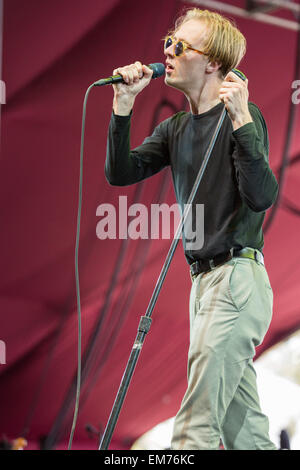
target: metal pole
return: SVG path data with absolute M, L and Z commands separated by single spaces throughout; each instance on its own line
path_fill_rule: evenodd
M 151 326 L 151 316 L 163 283 L 165 278 L 178 243 L 184 224 L 201 181 L 209 159 L 213 148 L 226 114 L 226 109 L 224 106 L 215 130 L 205 155 L 187 203 L 182 217 L 171 245 L 164 264 L 158 279 L 148 306 L 145 315 L 141 317 L 136 338 L 134 342 L 128 362 L 119 387 L 111 413 L 99 446 L 99 450 L 104 450 L 108 449 L 121 409 L 123 403 L 138 359 L 146 336 Z

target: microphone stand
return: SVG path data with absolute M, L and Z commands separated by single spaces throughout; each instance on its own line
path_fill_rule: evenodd
M 180 235 L 192 203 L 194 199 L 208 162 L 221 127 L 227 112 L 224 106 L 209 145 L 206 151 L 203 161 L 192 189 L 179 224 L 158 279 L 151 298 L 144 316 L 141 316 L 136 337 L 116 397 L 103 435 L 98 450 L 107 450 L 111 440 L 129 385 L 146 336 L 150 329 L 152 320 L 151 316 L 163 283 L 179 241 Z

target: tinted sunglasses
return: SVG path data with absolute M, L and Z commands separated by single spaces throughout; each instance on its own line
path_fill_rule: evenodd
M 164 49 L 168 48 L 174 44 L 175 45 L 174 54 L 178 57 L 182 55 L 185 51 L 187 49 L 194 51 L 200 54 L 206 55 L 208 55 L 203 52 L 193 48 L 184 41 L 182 40 L 175 41 L 173 37 L 171 36 L 167 36 L 164 41 Z

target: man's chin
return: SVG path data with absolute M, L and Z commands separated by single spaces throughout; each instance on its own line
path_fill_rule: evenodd
M 175 86 L 177 81 L 175 77 L 172 77 L 171 73 L 170 75 L 165 75 L 165 83 L 170 86 Z
M 168 86 L 173 87 L 177 89 L 182 89 L 182 84 L 180 84 L 180 81 L 174 77 L 165 75 L 165 84 Z

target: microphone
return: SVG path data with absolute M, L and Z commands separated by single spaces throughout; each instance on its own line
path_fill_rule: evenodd
M 95 82 L 94 82 L 93 86 L 97 86 L 110 85 L 116 83 L 125 82 L 120 74 L 116 74 L 118 75 L 114 75 L 107 78 L 101 79 Z M 161 63 L 152 63 L 154 64 L 149 64 L 148 66 L 153 72 L 152 79 L 155 79 L 165 74 L 165 66 Z

